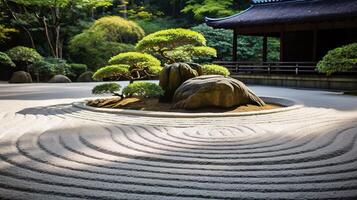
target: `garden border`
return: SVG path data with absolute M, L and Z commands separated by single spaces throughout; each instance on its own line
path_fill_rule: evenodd
M 148 117 L 172 118 L 188 118 L 211 117 L 226 117 L 249 116 L 270 114 L 289 111 L 301 108 L 304 106 L 298 102 L 294 100 L 278 97 L 260 97 L 267 103 L 272 103 L 286 107 L 276 109 L 257 111 L 252 111 L 236 113 L 192 113 L 170 112 L 148 111 L 135 110 L 123 109 L 99 108 L 86 105 L 86 102 L 74 102 L 72 105 L 75 107 L 91 111 L 97 112 L 112 113 L 117 114 L 130 115 Z

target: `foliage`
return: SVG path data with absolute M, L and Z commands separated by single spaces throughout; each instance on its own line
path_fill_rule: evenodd
M 76 62 L 83 63 L 87 65 L 91 70 L 95 70 L 100 67 L 104 66 L 111 57 L 120 53 L 134 50 L 135 47 L 133 45 L 129 44 L 120 43 L 106 40 L 102 32 L 86 31 L 77 35 L 71 39 L 69 46 L 69 50 L 71 54 L 71 58 Z
M 214 29 L 210 27 L 205 24 L 202 24 L 191 28 L 193 29 L 192 30 L 199 32 L 204 35 L 207 40 L 207 45 L 219 50 L 217 53 L 217 59 L 222 60 L 231 60 L 232 54 L 232 36 L 233 32 L 231 30 L 221 29 Z
M 207 45 L 219 50 L 217 57 L 218 60 L 232 60 L 233 31 L 229 30 L 221 29 L 214 29 L 204 24 L 192 27 L 192 30 L 199 32 L 204 35 L 207 40 Z M 238 47 L 239 45 L 238 54 L 238 59 L 242 61 L 261 61 L 262 55 L 262 38 L 254 36 L 240 36 L 238 39 Z M 280 54 L 280 43 L 278 39 L 272 38 L 268 38 L 268 61 L 278 61 Z M 210 61 L 209 59 L 204 61 Z
M 279 61 L 280 59 L 280 40 L 277 38 L 268 38 L 268 51 L 267 60 L 270 61 Z
M 136 52 L 129 52 L 125 53 L 122 53 L 115 56 L 111 58 L 108 62 L 110 64 L 122 64 L 129 65 L 131 71 L 140 72 L 147 69 L 147 73 L 153 74 L 153 72 L 156 76 L 158 73 L 156 73 L 158 68 L 161 68 L 161 62 L 157 59 L 149 54 Z
M 218 0 L 220 1 L 214 0 L 188 0 L 187 2 L 186 0 L 186 5 L 182 12 L 187 13 L 193 13 L 195 19 L 198 20 L 202 20 L 205 16 L 216 17 L 228 16 L 234 14 L 235 10 L 232 9 L 234 4 L 235 0 Z
M 87 71 L 87 65 L 83 64 L 72 63 L 71 65 L 70 63 L 70 69 L 73 74 L 77 77 Z
M 123 52 L 126 52 L 134 50 L 134 46 L 130 43 L 135 43 L 144 36 L 144 31 L 135 22 L 129 21 L 117 16 L 107 16 L 99 19 L 87 30 L 82 33 L 77 35 L 72 38 L 69 45 L 69 49 L 73 60 L 77 62 L 84 63 L 89 66 L 91 70 L 95 70 L 100 67 L 106 65 L 108 59 L 113 56 Z
M 1 3 L 1 9 L 4 10 L 6 21 L 11 21 L 14 26 L 24 31 L 24 32 L 28 37 L 32 47 L 35 48 L 36 43 L 47 49 L 47 54 L 57 58 L 62 57 L 63 42 L 69 37 L 70 27 L 77 25 L 80 20 L 84 18 L 88 19 L 89 16 L 94 14 L 95 9 L 99 7 L 106 7 L 112 5 L 112 0 L 90 0 L 92 1 L 84 0 L 13 0 L 9 1 L 3 0 Z M 41 41 L 35 41 L 38 37 Z M 41 44 L 47 44 L 44 46 Z
M 110 78 L 131 80 L 129 81 L 133 82 L 135 80 L 146 78 L 153 76 L 158 75 L 161 70 L 161 62 L 154 57 L 148 54 L 135 52 L 128 52 L 126 53 L 122 53 L 117 55 L 113 57 L 109 60 L 109 66 L 99 69 L 94 75 L 94 79 Z
M 9 34 L 19 32 L 16 29 L 12 28 L 8 28 L 3 25 L 0 24 L 0 43 L 4 42 L 5 40 L 9 39 Z
M 126 76 L 128 76 L 130 71 L 129 70 L 130 66 L 128 65 L 118 64 L 116 65 L 110 65 L 99 69 L 94 73 L 93 78 L 95 80 L 99 80 L 107 78 L 115 80 L 119 80 L 119 78 L 125 78 L 130 79 Z
M 137 44 L 136 48 L 141 51 L 155 54 L 159 54 L 161 57 L 165 59 L 170 63 L 181 61 L 189 62 L 197 56 L 211 56 L 217 54 L 213 48 L 206 47 L 206 40 L 203 35 L 197 32 L 187 29 L 178 28 L 180 29 L 169 29 L 156 32 L 149 35 L 145 37 Z
M 74 75 L 71 70 L 71 65 L 67 64 L 66 60 L 55 58 L 48 57 L 33 64 L 32 64 L 30 68 L 33 75 L 38 75 L 40 81 L 48 81 L 52 76 L 57 75 L 64 75 L 74 79 Z
M 139 40 L 143 38 L 145 34 L 142 28 L 135 23 L 135 22 L 128 20 L 125 19 L 118 16 L 106 16 L 108 17 L 103 17 L 95 21 L 95 23 L 91 26 L 89 30 L 95 32 L 101 32 L 103 33 L 103 37 L 105 37 L 106 41 L 109 41 L 123 43 L 135 43 Z
M 229 70 L 226 67 L 218 65 L 212 64 L 207 64 L 202 66 L 204 76 L 205 75 L 218 75 L 229 76 L 230 74 Z
M 92 90 L 92 94 L 98 94 L 96 95 L 103 94 L 115 94 L 119 92 L 121 88 L 121 85 L 120 85 L 116 83 L 104 83 L 106 84 L 102 84 L 95 86 Z
M 146 82 L 136 82 L 131 84 L 130 84 L 126 87 L 123 90 L 123 94 L 127 97 L 131 97 L 133 96 L 138 97 L 151 98 L 158 97 L 164 94 L 164 92 L 162 88 L 158 85 L 154 83 Z
M 146 34 L 150 34 L 158 31 L 173 28 L 183 27 L 187 26 L 187 25 L 184 20 L 178 20 L 174 18 L 164 17 L 155 17 L 157 18 L 147 19 L 140 19 L 135 21 L 142 27 Z
M 332 73 L 341 72 L 345 72 L 350 70 L 357 66 L 357 43 L 351 43 L 353 44 L 346 45 L 329 51 L 318 64 L 317 67 L 318 71 L 325 73 L 330 76 Z
M 16 66 L 9 56 L 5 53 L 1 52 L 0 53 L 0 64 L 3 65 L 7 66 L 14 67 Z
M 30 64 L 37 62 L 43 59 L 41 55 L 34 49 L 22 46 L 17 46 L 7 51 L 8 56 L 15 62 L 26 63 L 27 65 Z

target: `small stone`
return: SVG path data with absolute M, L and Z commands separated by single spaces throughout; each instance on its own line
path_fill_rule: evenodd
M 67 77 L 63 75 L 56 75 L 52 77 L 49 81 L 49 83 L 71 83 L 72 81 Z
M 90 71 L 88 71 L 83 73 L 78 77 L 77 82 L 94 82 L 93 78 L 92 77 L 94 73 Z
M 14 72 L 9 82 L 10 83 L 32 83 L 32 79 L 30 74 L 24 71 L 16 71 L 18 72 Z

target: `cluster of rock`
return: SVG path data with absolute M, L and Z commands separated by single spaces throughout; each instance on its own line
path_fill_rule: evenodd
M 257 96 L 243 83 L 235 79 L 218 75 L 202 75 L 202 67 L 196 64 L 176 63 L 171 65 L 165 66 L 160 75 L 160 86 L 164 89 L 165 93 L 159 100 L 163 102 L 172 102 L 175 109 L 187 109 L 189 110 L 209 107 L 228 108 L 236 107 L 249 104 L 254 105 L 263 106 L 266 104 Z
M 163 96 L 160 99 L 161 102 L 171 102 L 175 92 L 184 82 L 192 78 L 202 75 L 202 67 L 196 64 L 188 65 L 190 64 L 184 63 L 175 63 L 170 65 L 166 65 L 161 72 L 160 75 L 159 79 L 160 79 L 159 85 L 162 87 L 165 92 Z
M 9 81 L 9 83 L 32 83 L 33 81 L 30 74 L 28 72 L 22 71 L 18 71 L 13 73 L 11 78 Z M 47 82 L 52 83 L 70 83 L 72 82 L 67 76 L 61 75 L 55 75 Z M 77 81 L 80 82 L 90 82 L 94 81 L 92 77 L 93 76 L 93 72 L 88 72 L 90 71 L 86 72 L 85 72 L 78 77 Z

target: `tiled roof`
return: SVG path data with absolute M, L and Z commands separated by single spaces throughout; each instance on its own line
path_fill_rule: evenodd
M 357 18 L 357 0 L 253 0 L 250 8 L 235 15 L 229 17 L 217 19 L 206 18 L 206 23 L 210 26 L 217 28 L 248 27 L 249 26 L 265 25 L 281 23 L 308 22 L 327 20 Z

